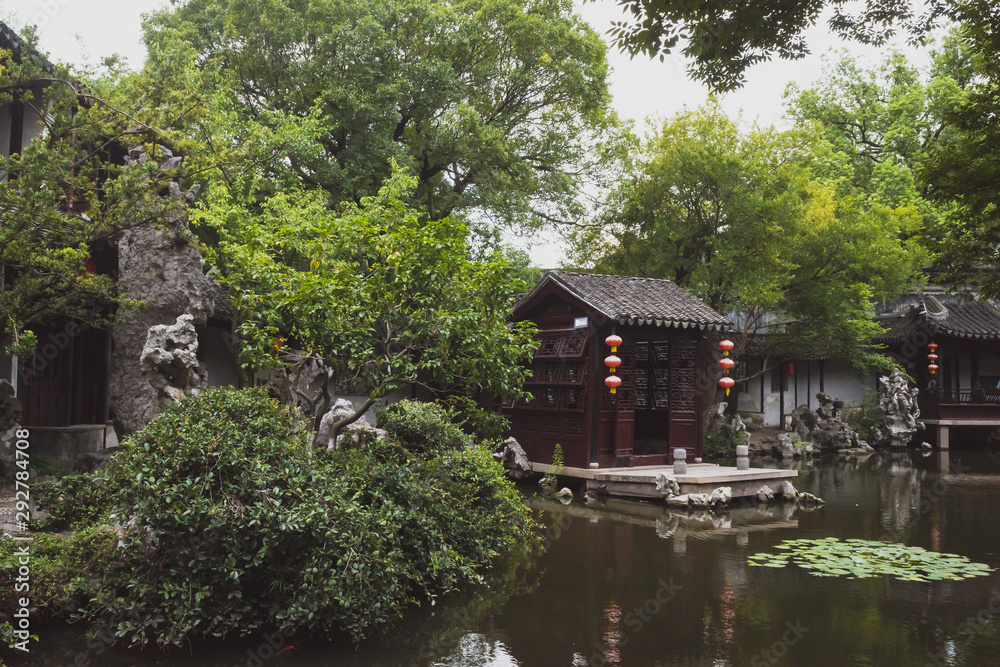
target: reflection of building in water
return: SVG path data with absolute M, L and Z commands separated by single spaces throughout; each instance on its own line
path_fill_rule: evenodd
M 915 468 L 907 456 L 894 455 L 890 464 L 881 476 L 879 484 L 880 512 L 880 523 L 892 538 L 899 539 L 916 521 L 921 511 L 923 482 L 926 476 L 926 471 Z

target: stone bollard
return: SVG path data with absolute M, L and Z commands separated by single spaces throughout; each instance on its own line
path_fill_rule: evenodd
M 745 445 L 740 445 L 736 447 L 737 461 L 737 470 L 749 470 L 749 448 Z
M 673 453 L 674 460 L 673 465 L 673 474 L 687 474 L 687 470 L 686 457 L 687 453 L 685 449 L 679 448 L 676 448 Z

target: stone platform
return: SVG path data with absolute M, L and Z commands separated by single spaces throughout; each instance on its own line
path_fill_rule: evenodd
M 560 476 L 584 480 L 586 489 L 612 496 L 647 499 L 664 499 L 663 495 L 656 487 L 656 477 L 661 474 L 672 475 L 679 484 L 681 494 L 710 493 L 718 487 L 731 487 L 733 498 L 756 496 L 764 485 L 774 490 L 782 481 L 797 477 L 798 471 L 766 468 L 751 468 L 747 470 L 739 470 L 735 467 L 712 464 L 689 464 L 685 474 L 673 474 L 673 466 L 645 466 L 595 469 L 563 467 L 559 472 Z M 552 465 L 532 463 L 533 471 L 542 474 L 552 472 Z

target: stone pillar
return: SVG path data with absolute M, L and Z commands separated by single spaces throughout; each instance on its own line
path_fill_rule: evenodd
M 736 447 L 737 461 L 737 470 L 747 470 L 750 468 L 749 463 L 749 449 L 747 445 L 740 445 Z
M 674 460 L 673 467 L 673 474 L 687 474 L 686 458 L 687 452 L 684 448 L 676 448 L 673 453 Z
M 938 445 L 940 449 L 945 450 L 950 448 L 949 435 L 949 425 L 940 424 L 938 427 Z

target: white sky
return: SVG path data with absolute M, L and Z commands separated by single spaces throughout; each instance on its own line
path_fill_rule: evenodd
M 17 27 L 30 23 L 38 25 L 42 50 L 49 52 L 53 58 L 75 64 L 98 63 L 103 57 L 115 53 L 125 56 L 132 67 L 139 67 L 145 56 L 140 27 L 141 14 L 170 4 L 164 0 L 0 0 L 0 18 Z M 688 79 L 681 56 L 669 56 L 662 62 L 639 57 L 633 60 L 613 49 L 607 54 L 613 70 L 610 80 L 615 106 L 621 117 L 632 119 L 640 132 L 647 117 L 665 119 L 687 107 L 696 108 L 707 98 L 707 91 L 702 85 Z M 813 55 L 796 62 L 773 61 L 750 69 L 745 87 L 722 98 L 723 106 L 732 118 L 741 113 L 746 121 L 783 125 L 782 93 L 789 82 L 794 81 L 805 87 L 820 76 L 823 55 L 831 48 L 846 47 L 859 58 L 876 63 L 886 50 L 843 43 L 826 32 L 823 19 L 806 34 Z M 601 34 L 605 33 L 612 22 L 624 17 L 614 0 L 584 3 L 574 0 L 575 10 Z M 548 240 L 532 251 L 533 260 L 541 266 L 554 266 L 562 258 L 558 245 Z M 912 61 L 924 62 L 923 52 L 903 48 Z

